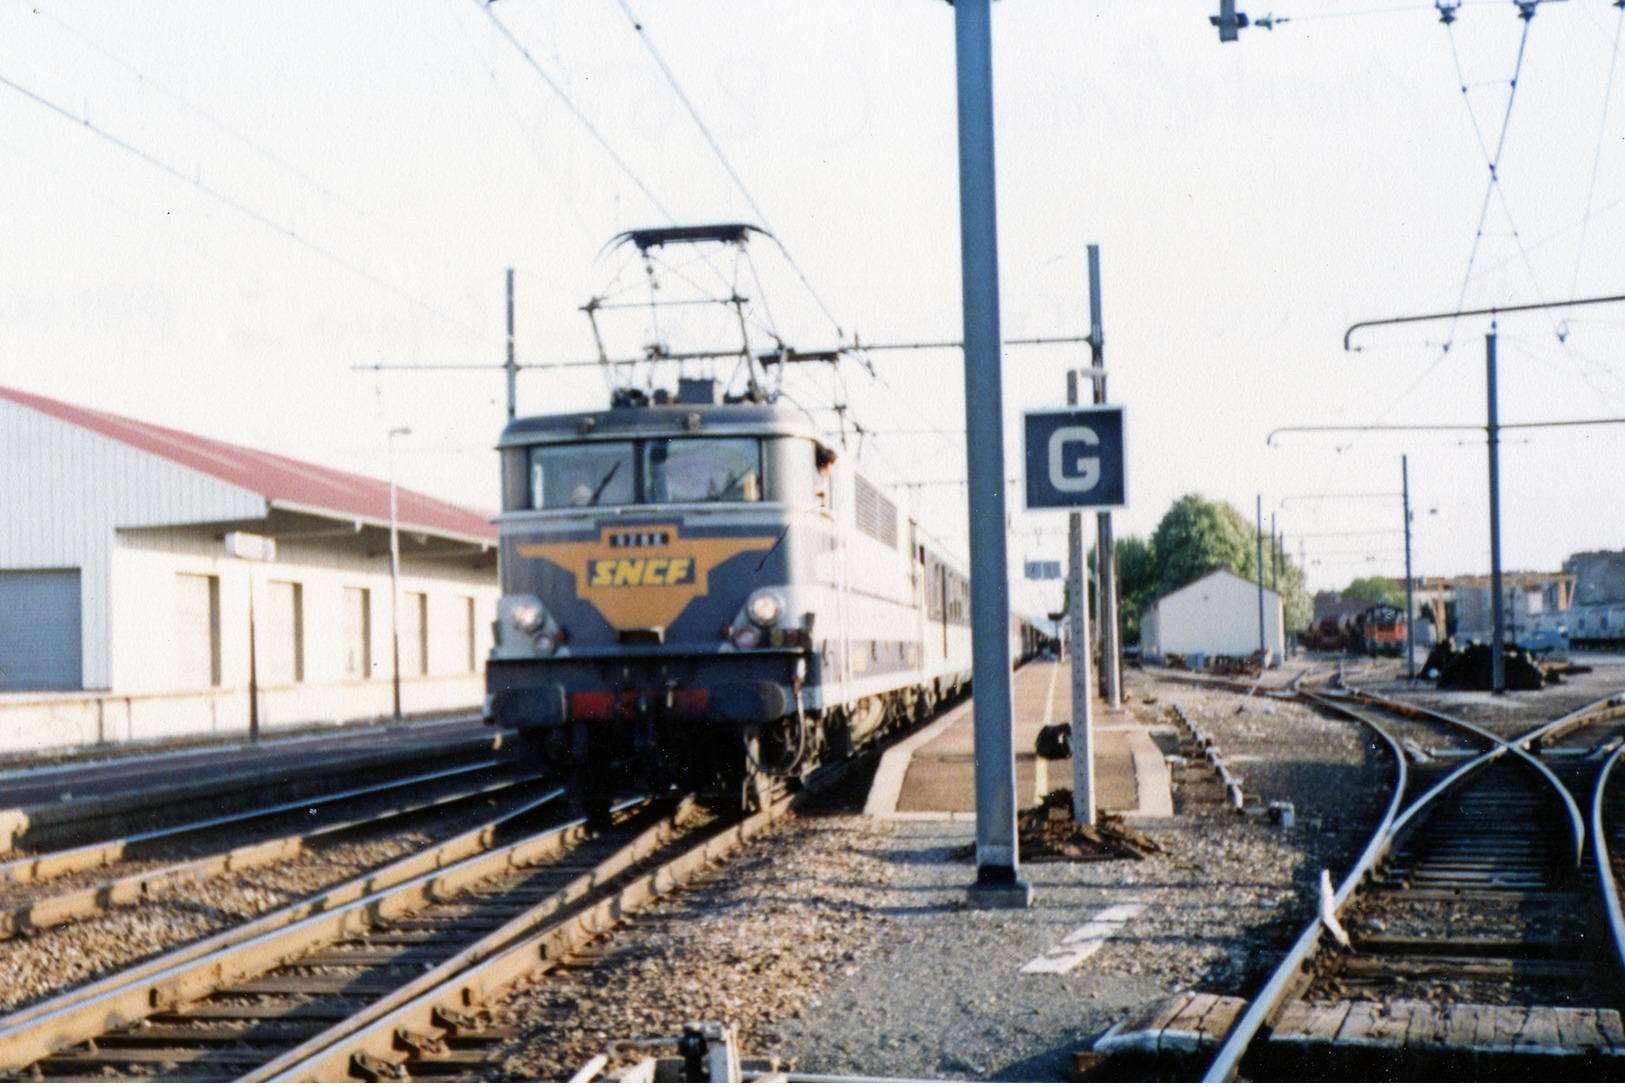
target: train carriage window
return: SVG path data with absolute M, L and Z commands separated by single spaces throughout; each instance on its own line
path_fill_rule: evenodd
M 633 504 L 636 493 L 633 444 L 629 442 L 597 442 L 566 445 L 540 446 L 530 449 L 530 506 L 537 509 L 608 506 Z
M 760 442 L 757 438 L 654 439 L 644 443 L 648 500 L 653 503 L 706 502 L 754 502 L 762 500 L 762 467 Z

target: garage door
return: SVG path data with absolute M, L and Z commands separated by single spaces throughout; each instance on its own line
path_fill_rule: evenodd
M 0 690 L 75 690 L 82 689 L 80 574 L 78 570 L 0 571 Z

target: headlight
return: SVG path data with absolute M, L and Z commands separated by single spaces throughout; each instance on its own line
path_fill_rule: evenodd
M 539 629 L 544 619 L 544 615 L 540 601 L 533 596 L 518 596 L 505 600 L 504 605 L 510 624 L 522 633 L 530 634 Z
M 537 652 L 542 656 L 551 656 L 558 648 L 558 640 L 545 632 L 536 636 L 533 643 Z
M 763 627 L 769 627 L 776 623 L 784 611 L 784 600 L 773 590 L 760 590 L 751 597 L 747 606 L 747 613 L 752 622 Z
M 733 632 L 733 642 L 737 648 L 745 650 L 754 649 L 760 642 L 761 634 L 754 626 L 745 625 Z

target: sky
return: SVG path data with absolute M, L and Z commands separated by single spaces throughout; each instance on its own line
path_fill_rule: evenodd
M 800 349 L 958 340 L 961 320 L 953 8 L 942 0 L 409 0 L 0 3 L 0 384 L 383 478 L 392 428 L 401 483 L 478 509 L 498 506 L 494 442 L 505 420 L 505 272 L 514 268 L 517 358 L 536 365 L 598 357 L 585 302 L 648 300 L 644 268 L 613 236 L 634 227 L 744 220 L 767 229 L 742 259 L 673 253 L 659 271 L 662 298 L 693 289 L 748 297 L 751 328 Z M 1173 500 L 1194 492 L 1274 521 L 1317 590 L 1365 576 L 1402 576 L 1401 456 L 1408 458 L 1418 576 L 1485 573 L 1490 556 L 1484 423 L 1487 316 L 1366 328 L 1343 350 L 1348 326 L 1376 319 L 1625 293 L 1625 72 L 1620 72 L 1622 10 L 1602 0 L 1544 1 L 1525 20 L 1513 0 L 1466 0 L 1448 23 L 1424 0 L 1279 0 L 1274 22 L 1222 45 L 1208 19 L 1218 0 L 1001 0 L 992 11 L 1001 313 L 1006 339 L 1088 333 L 1087 245 L 1099 244 L 1108 393 L 1127 413 L 1128 506 L 1115 515 L 1116 533 L 1148 536 Z M 939 537 L 964 535 L 963 374 L 957 350 L 874 351 L 839 368 L 804 366 L 785 391 L 832 428 L 845 418 L 849 450 Z M 1572 552 L 1625 547 L 1620 501 L 1625 425 L 1507 430 L 1501 468 L 1505 568 L 1554 571 Z M 1625 418 L 1625 308 L 1617 304 L 1504 314 L 1497 319 L 1500 415 L 1504 424 Z M 1064 404 L 1066 369 L 1088 364 L 1086 346 L 1008 347 L 1004 375 L 1008 476 L 1017 480 L 1020 412 Z M 1023 512 L 1018 485 L 1007 495 L 1015 601 L 1031 612 L 1059 606 L 1059 584 L 1020 582 L 1023 561 L 1063 557 L 1065 515 Z M 654 334 L 673 351 L 736 344 L 731 328 L 632 308 L 601 313 L 611 354 L 635 354 Z M 607 401 L 601 372 L 535 367 L 519 376 L 520 413 L 593 410 Z

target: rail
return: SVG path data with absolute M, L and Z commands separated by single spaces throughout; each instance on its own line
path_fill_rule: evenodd
M 1604 826 L 1606 786 L 1610 775 L 1620 762 L 1625 750 L 1625 743 L 1616 748 L 1599 773 L 1593 792 L 1590 812 L 1594 860 L 1603 895 L 1605 912 L 1614 946 L 1615 958 L 1625 971 L 1625 909 L 1622 909 L 1621 896 Z
M 1579 868 L 1584 862 L 1586 835 L 1585 820 L 1572 794 L 1546 764 L 1527 750 L 1529 743 L 1559 731 L 1586 723 L 1584 709 L 1549 722 L 1520 737 L 1506 740 L 1478 726 L 1438 711 L 1400 702 L 1354 688 L 1348 688 L 1356 697 L 1403 712 L 1421 712 L 1432 718 L 1472 732 L 1496 744 L 1497 748 L 1464 765 L 1423 798 L 1430 802 L 1436 794 L 1510 751 L 1544 778 L 1564 805 L 1573 846 L 1575 868 Z M 1423 801 L 1419 800 L 1401 821 L 1401 825 L 1421 810 Z
M 0 1018 L 0 1068 L 22 1069 L 64 1046 L 83 1042 L 117 1025 L 136 1022 L 155 1011 L 177 1005 L 204 992 L 224 978 L 245 976 L 263 962 L 274 962 L 287 953 L 290 940 L 317 930 L 342 934 L 346 925 L 442 892 L 451 883 L 478 878 L 493 867 L 554 849 L 582 831 L 579 819 L 493 852 L 489 848 L 497 829 L 561 799 L 561 789 L 526 803 L 494 820 L 348 882 L 205 939 Z
M 1326 929 L 1326 917 L 1336 915 L 1357 888 L 1377 866 L 1391 844 L 1396 816 L 1408 785 L 1407 762 L 1402 748 L 1388 731 L 1366 716 L 1311 693 L 1299 691 L 1302 698 L 1352 718 L 1373 731 L 1387 744 L 1396 766 L 1394 787 L 1387 810 L 1362 855 L 1334 893 L 1332 900 L 1302 933 L 1273 975 L 1232 1028 L 1203 1078 L 1203 1082 L 1226 1082 L 1234 1076 L 1241 1060 L 1257 1033 L 1276 1012 L 1302 968 L 1314 954 Z
M 794 798 L 784 796 L 764 810 L 705 839 L 683 853 L 587 905 L 585 909 L 537 929 L 537 918 L 516 920 L 432 972 L 302 1046 L 242 1077 L 246 1081 L 330 1082 L 358 1078 L 358 1070 L 407 1078 L 404 1039 L 422 1039 L 437 1045 L 452 1033 L 442 1024 L 457 1017 L 457 1010 L 477 1005 L 484 994 L 505 988 L 525 975 L 550 966 L 594 940 L 614 923 L 760 834 L 789 810 Z M 581 880 L 592 886 L 603 886 L 629 867 L 628 848 Z
M 0 939 L 67 924 L 103 913 L 113 907 L 149 901 L 157 894 L 180 884 L 273 865 L 299 857 L 309 843 L 408 816 L 536 784 L 536 779 L 527 772 L 515 772 L 496 779 L 454 786 L 357 817 L 255 842 L 213 854 L 169 864 L 161 864 L 89 886 L 0 907 Z
M 131 846 L 217 830 L 237 824 L 246 823 L 414 786 L 483 772 L 512 765 L 512 759 L 488 760 L 402 779 L 398 778 L 313 797 L 304 797 L 277 804 L 212 818 L 18 859 L 0 865 L 0 881 L 22 884 L 39 882 L 108 865 L 125 859 Z
M 1441 713 L 1344 686 L 1352 699 L 1407 714 L 1419 713 L 1471 732 L 1493 744 L 1493 748 L 1456 769 L 1397 814 L 1406 786 L 1396 788 L 1388 812 L 1363 854 L 1316 919 L 1308 926 L 1228 1034 L 1203 1078 L 1203 1082 L 1225 1082 L 1236 1077 L 1241 1060 L 1264 1025 L 1274 1017 L 1299 973 L 1319 947 L 1322 936 L 1355 891 L 1372 873 L 1393 845 L 1400 831 L 1423 810 L 1471 774 L 1512 752 L 1534 765 L 1565 801 L 1576 843 L 1577 861 L 1583 861 L 1585 828 L 1572 795 L 1546 766 L 1523 748 L 1531 743 L 1571 728 L 1625 714 L 1625 696 L 1602 699 L 1547 723 L 1514 740 L 1506 740 L 1471 723 Z M 1302 691 L 1304 698 L 1361 721 L 1385 737 L 1401 769 L 1401 783 L 1405 761 L 1402 749 L 1381 726 L 1332 699 Z M 1622 948 L 1619 933 L 1625 933 L 1625 918 L 1619 918 L 1615 892 L 1616 948 Z

